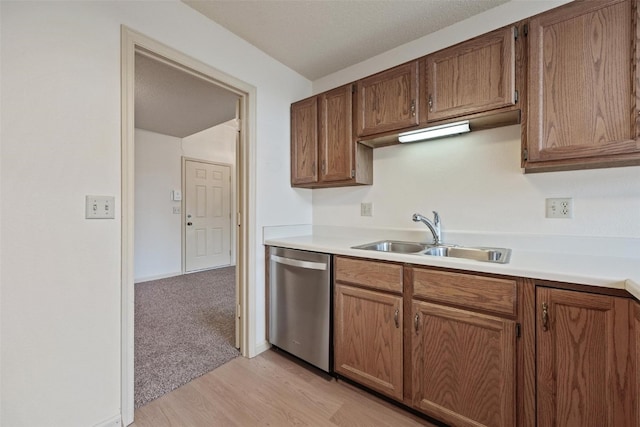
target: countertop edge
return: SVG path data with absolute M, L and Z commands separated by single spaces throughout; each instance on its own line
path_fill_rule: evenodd
M 456 269 L 465 271 L 522 277 L 532 279 L 555 281 L 615 289 L 625 290 L 640 301 L 640 287 L 638 278 L 625 275 L 625 271 L 634 269 L 636 265 L 640 264 L 640 260 L 634 258 L 598 257 L 598 263 L 591 262 L 593 257 L 585 255 L 557 254 L 549 254 L 537 252 L 519 251 L 512 253 L 511 263 L 500 264 L 452 258 L 433 257 L 422 255 L 389 253 L 352 249 L 351 247 L 361 243 L 348 238 L 342 239 L 308 235 L 282 238 L 265 239 L 263 243 L 268 246 L 275 246 L 363 258 L 428 266 Z M 584 271 L 578 271 L 585 265 L 589 268 Z M 616 274 L 609 271 L 616 270 Z M 622 274 L 618 276 L 620 270 Z

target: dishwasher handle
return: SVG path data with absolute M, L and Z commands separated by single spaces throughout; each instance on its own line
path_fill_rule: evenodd
M 275 255 L 271 255 L 271 260 L 281 264 L 308 269 L 319 270 L 327 270 L 327 263 L 321 263 L 287 258 Z

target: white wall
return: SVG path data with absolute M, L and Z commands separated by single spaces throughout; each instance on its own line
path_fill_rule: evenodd
M 640 237 L 640 167 L 631 167 L 533 174 L 523 174 L 520 168 L 520 129 L 518 125 L 433 141 L 374 149 L 374 186 L 313 190 L 313 225 L 334 225 L 358 227 L 379 227 L 424 229 L 424 225 L 411 222 L 411 215 L 416 211 L 430 216 L 433 209 L 441 214 L 445 239 L 447 231 L 531 233 L 542 234 L 596 236 Z M 561 2 L 513 1 L 478 16 L 314 82 L 314 91 L 319 92 L 382 70 L 532 15 Z M 572 197 L 574 202 L 574 218 L 570 220 L 545 219 L 545 199 L 549 197 Z M 371 218 L 360 216 L 360 202 L 372 202 L 374 214 Z
M 426 229 L 423 224 L 411 222 L 411 214 L 418 212 L 430 217 L 433 209 L 441 214 L 444 238 L 447 231 L 476 232 L 497 232 L 595 236 L 640 237 L 640 167 L 632 167 L 533 174 L 522 174 L 520 167 L 520 127 L 517 125 L 426 142 L 374 149 L 374 182 L 373 186 L 313 190 L 314 225 L 334 225 L 358 227 Z M 546 197 L 573 197 L 575 217 L 571 220 L 545 219 L 545 201 Z M 360 217 L 360 202 L 373 202 L 373 217 Z
M 135 182 L 134 257 L 135 261 L 134 276 L 136 282 L 174 275 L 181 274 L 181 215 L 172 214 L 173 207 L 181 207 L 181 202 L 172 201 L 170 195 L 172 190 L 181 190 L 181 160 L 182 152 L 181 147 L 182 139 L 139 129 L 135 129 Z
M 310 82 L 178 1 L 66 2 L 1 2 L 1 121 L 0 190 L 2 194 L 1 313 L 1 426 L 93 426 L 118 419 L 120 408 L 121 235 L 119 214 L 121 189 L 120 110 L 120 25 L 125 25 L 257 87 L 257 209 L 256 231 L 265 225 L 311 222 L 310 192 L 289 188 L 289 104 L 311 94 Z M 117 212 L 115 220 L 84 220 L 84 198 L 86 194 L 115 195 Z M 257 287 L 255 323 L 258 344 L 264 340 L 264 270 L 258 267 L 254 275 Z M 256 266 L 264 265 L 260 234 L 253 243 L 257 255 Z
M 180 274 L 182 269 L 181 235 L 182 215 L 173 214 L 173 207 L 181 207 L 181 202 L 171 200 L 171 190 L 180 190 L 182 186 L 181 162 L 183 157 L 228 164 L 231 168 L 232 178 L 231 188 L 235 188 L 235 151 L 237 128 L 234 120 L 200 132 L 182 139 L 140 129 L 135 130 L 135 267 L 134 277 L 137 282 Z M 230 263 L 235 264 L 235 234 L 232 233 L 231 249 L 233 255 Z M 232 211 L 235 211 L 236 194 L 233 195 Z

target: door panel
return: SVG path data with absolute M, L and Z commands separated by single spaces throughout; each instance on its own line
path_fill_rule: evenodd
M 226 265 L 230 265 L 231 257 L 230 249 L 231 245 L 230 178 L 230 167 L 226 165 L 220 165 L 188 160 L 185 164 L 185 271 L 189 272 Z

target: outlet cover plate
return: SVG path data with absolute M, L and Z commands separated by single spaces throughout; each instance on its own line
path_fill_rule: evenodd
M 573 218 L 573 203 L 572 198 L 546 198 L 546 218 L 558 218 L 569 219 Z
M 373 216 L 373 204 L 370 202 L 366 203 L 364 202 L 362 203 L 361 204 L 361 216 L 366 216 L 370 217 Z

